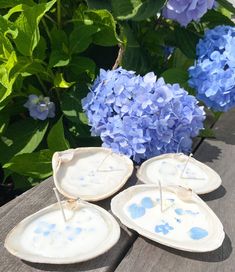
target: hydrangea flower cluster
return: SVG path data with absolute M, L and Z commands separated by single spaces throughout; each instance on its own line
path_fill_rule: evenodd
M 38 96 L 33 94 L 30 94 L 27 101 L 24 105 L 27 109 L 28 108 L 30 116 L 34 119 L 44 120 L 48 118 L 53 118 L 55 115 L 55 106 L 53 102 L 51 102 L 49 97 Z
M 198 106 L 195 97 L 191 96 L 177 84 L 171 85 L 164 82 L 163 78 L 156 79 L 155 74 L 151 72 L 143 76 L 137 75 L 132 71 L 128 71 L 121 68 L 110 71 L 100 70 L 100 74 L 95 81 L 87 97 L 82 100 L 83 108 L 87 115 L 93 136 L 100 136 L 103 142 L 103 146 L 111 148 L 115 152 L 121 153 L 133 158 L 138 163 L 145 159 L 164 153 L 171 152 L 190 152 L 192 142 L 191 137 L 197 136 L 199 132 L 203 127 L 203 122 L 205 115 L 203 108 Z
M 165 18 L 172 19 L 178 22 L 183 26 L 187 26 L 192 20 L 197 21 L 208 11 L 206 10 L 212 9 L 215 3 L 215 0 L 168 0 L 167 4 L 166 5 L 163 10 L 163 15 Z
M 197 59 L 194 66 L 190 67 L 189 72 L 190 78 L 189 82 L 190 86 L 196 89 L 197 93 L 197 98 L 201 100 L 210 108 L 216 111 L 226 111 L 235 106 L 235 27 L 227 26 L 218 26 L 213 29 L 206 31 L 204 38 L 200 40 L 197 46 Z

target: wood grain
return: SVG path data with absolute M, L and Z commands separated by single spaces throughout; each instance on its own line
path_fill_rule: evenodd
M 137 239 L 125 257 L 114 272 L 143 272 L 174 272 L 172 271 L 189 272 L 224 272 L 235 271 L 235 253 L 233 250 L 233 246 L 235 238 L 235 214 L 234 210 L 235 206 L 235 110 L 223 115 L 215 125 L 214 130 L 216 134 L 216 139 L 207 139 L 200 145 L 196 152 L 195 157 L 208 165 L 217 171 L 221 175 L 222 181 L 222 186 L 215 191 L 203 196 L 202 197 L 222 221 L 226 233 L 226 237 L 221 247 L 213 252 L 205 253 L 189 253 L 169 248 L 141 237 Z

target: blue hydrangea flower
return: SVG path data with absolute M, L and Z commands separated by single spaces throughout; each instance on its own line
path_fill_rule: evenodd
M 172 19 L 178 22 L 183 26 L 187 26 L 192 20 L 197 21 L 208 11 L 206 10 L 212 9 L 214 5 L 215 1 L 216 0 L 168 0 L 167 4 L 166 5 L 163 10 L 163 15 L 165 18 Z
M 200 40 L 197 46 L 197 59 L 194 66 L 190 67 L 189 72 L 190 78 L 189 82 L 190 86 L 196 89 L 197 93 L 197 98 L 201 100 L 210 108 L 216 111 L 226 111 L 235 106 L 235 27 L 227 26 L 218 26 L 213 29 L 206 31 L 204 38 Z
M 157 79 L 154 73 L 149 73 L 144 76 L 136 75 L 134 71 L 129 71 L 119 68 L 111 71 L 105 71 L 101 69 L 100 74 L 95 81 L 87 97 L 82 100 L 83 108 L 87 115 L 91 129 L 92 135 L 100 136 L 103 142 L 103 146 L 111 148 L 115 152 L 121 153 L 133 158 L 136 162 L 140 162 L 151 157 L 164 153 L 173 152 L 190 152 L 192 143 L 191 138 L 197 136 L 199 132 L 203 127 L 203 122 L 205 115 L 203 108 L 198 106 L 198 102 L 195 97 L 191 96 L 177 84 L 171 85 L 164 82 L 163 78 Z
M 29 95 L 28 100 L 24 105 L 27 109 L 28 108 L 30 116 L 34 119 L 44 120 L 48 118 L 53 118 L 55 115 L 55 104 L 52 102 L 51 102 L 49 97 L 47 97 L 39 96 L 33 94 Z

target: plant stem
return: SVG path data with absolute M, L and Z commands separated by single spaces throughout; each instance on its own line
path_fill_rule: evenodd
M 57 23 L 59 30 L 61 27 L 61 0 L 57 0 Z
M 44 17 L 51 21 L 53 24 L 56 24 L 56 21 L 51 18 L 48 14 L 45 14 Z
M 49 30 L 44 18 L 42 18 L 42 22 L 48 37 L 50 41 L 51 42 L 52 42 L 52 38 Z
M 39 78 L 38 74 L 36 74 L 36 79 L 37 77 L 38 81 L 40 84 L 42 88 L 42 91 L 44 95 L 47 95 L 47 89 L 40 77 Z
M 112 70 L 116 69 L 121 63 L 124 53 L 125 50 L 123 44 L 119 44 L 119 48 L 118 55 L 114 64 L 112 68 Z

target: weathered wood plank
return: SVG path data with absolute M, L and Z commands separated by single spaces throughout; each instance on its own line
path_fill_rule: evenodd
M 14 199 L 4 205 L 0 207 L 0 220 L 2 219 L 4 215 L 5 215 L 11 210 L 17 207 L 21 201 L 25 200 L 25 197 L 30 198 L 28 197 L 32 197 L 35 194 L 39 193 L 41 191 L 47 190 L 46 189 L 51 180 L 51 177 L 49 178 L 41 183 L 41 184 L 36 186 L 29 190 L 18 196 Z
M 234 211 L 235 203 L 235 169 L 234 165 L 235 159 L 235 110 L 223 115 L 215 125 L 214 130 L 216 134 L 216 139 L 207 139 L 202 143 L 196 152 L 195 157 L 208 165 L 217 171 L 221 176 L 223 181 L 223 185 L 215 191 L 202 197 L 215 212 L 222 221 L 226 233 L 226 237 L 222 246 L 218 249 L 212 252 L 206 253 L 189 253 L 169 248 L 153 242 L 140 236 L 133 245 L 133 246 L 114 272 L 136 272 L 140 271 L 149 272 L 164 272 L 183 271 L 197 272 L 201 271 L 206 272 L 224 272 L 235 271 L 235 253 L 232 249 L 235 238 L 235 215 Z
M 110 250 L 106 253 L 88 262 L 70 265 L 57 265 L 35 264 L 23 261 L 9 254 L 3 245 L 7 233 L 18 223 L 27 216 L 51 204 L 57 202 L 52 189 L 54 186 L 52 177 L 38 185 L 24 194 L 24 195 L 17 198 L 8 205 L 1 207 L 1 213 L 0 224 L 1 228 L 0 237 L 0 271 L 7 271 L 12 272 L 16 271 L 20 272 L 50 271 L 89 271 L 100 272 L 113 271 L 130 247 L 133 242 L 136 238 L 136 234 L 131 232 L 124 227 L 122 230 L 119 242 Z M 97 203 L 101 206 L 108 210 L 110 209 L 110 199 L 108 199 Z M 133 175 L 125 186 L 126 187 L 132 185 L 136 182 L 135 173 Z

